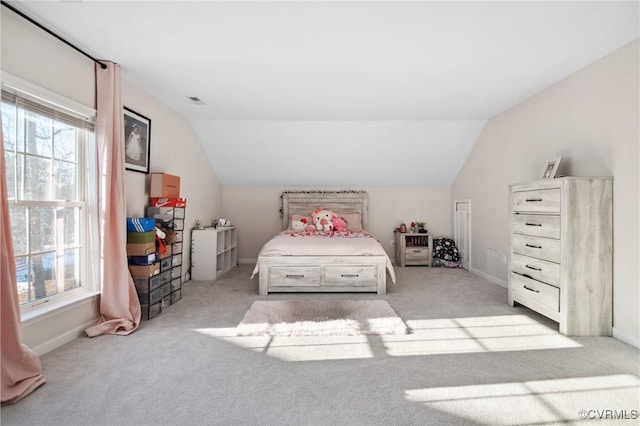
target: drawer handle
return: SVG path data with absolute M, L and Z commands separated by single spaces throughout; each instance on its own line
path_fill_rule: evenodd
M 341 277 L 346 278 L 355 278 L 359 277 L 359 274 L 341 274 Z
M 543 246 L 534 245 L 527 243 L 526 242 L 526 247 L 534 248 L 539 249 L 543 248 L 541 247 Z
M 420 250 L 413 250 L 414 253 L 419 253 L 422 251 Z
M 289 278 L 304 278 L 304 274 L 287 274 L 286 277 Z
M 541 271 L 541 268 L 536 267 L 528 265 L 527 263 L 525 266 L 525 267 L 529 269 L 531 269 L 537 271 Z
M 536 290 L 526 286 L 525 284 L 523 287 L 528 290 L 536 293 L 540 293 L 540 291 L 538 290 Z
M 526 202 L 541 202 L 543 201 L 542 198 L 528 198 L 527 197 Z
M 542 225 L 543 224 L 534 223 L 526 222 L 525 225 L 528 226 L 532 226 L 541 227 Z

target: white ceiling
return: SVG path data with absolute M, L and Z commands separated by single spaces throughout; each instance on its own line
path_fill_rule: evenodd
M 428 175 L 422 176 L 426 185 L 450 185 L 479 133 L 468 132 L 470 122 L 485 121 L 638 37 L 638 2 L 550 1 L 535 2 L 505 1 L 438 2 L 360 1 L 340 2 L 147 1 L 133 2 L 99 1 L 11 2 L 14 5 L 94 56 L 121 63 L 123 76 L 192 119 L 223 185 L 254 184 L 273 180 L 289 186 L 292 178 L 262 166 L 242 178 L 232 171 L 234 158 L 245 158 L 253 136 L 229 131 L 235 126 L 224 121 L 316 122 L 434 121 L 422 127 L 425 133 L 418 143 L 427 151 L 442 151 L 442 162 L 435 165 L 448 175 L 443 183 Z M 460 126 L 452 143 L 443 143 L 438 124 L 444 119 Z M 292 150 L 292 142 L 265 154 L 274 159 Z M 338 169 L 336 179 L 354 185 L 349 170 Z M 387 159 L 381 150 L 369 150 L 374 164 Z M 207 105 L 195 106 L 186 97 L 197 96 Z M 296 137 L 311 136 L 310 131 L 295 131 Z M 281 128 L 267 137 L 273 140 Z M 230 155 L 221 161 L 220 152 Z

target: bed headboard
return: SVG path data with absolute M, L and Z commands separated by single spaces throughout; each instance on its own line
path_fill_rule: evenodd
M 364 191 L 285 191 L 282 195 L 282 221 L 283 229 L 287 229 L 289 222 L 289 217 L 294 214 L 307 215 L 311 215 L 313 211 L 320 207 L 334 212 L 338 214 L 342 213 L 357 212 L 361 214 L 363 230 L 368 230 L 368 194 Z

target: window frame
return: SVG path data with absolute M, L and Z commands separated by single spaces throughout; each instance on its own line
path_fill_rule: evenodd
M 82 145 L 78 150 L 78 169 L 76 179 L 81 201 L 43 201 L 31 200 L 9 201 L 10 205 L 31 206 L 47 205 L 45 206 L 63 205 L 67 207 L 80 206 L 82 209 L 80 230 L 81 234 L 80 246 L 82 251 L 81 260 L 80 287 L 65 291 L 20 305 L 22 322 L 30 321 L 55 310 L 78 303 L 95 296 L 100 293 L 99 230 L 98 216 L 97 163 L 96 131 L 81 129 L 84 133 Z M 6 72 L 0 71 L 0 89 L 12 92 L 50 108 L 78 117 L 89 122 L 95 122 L 96 110 Z

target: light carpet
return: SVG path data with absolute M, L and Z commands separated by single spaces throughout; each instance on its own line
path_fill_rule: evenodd
M 384 334 L 407 334 L 407 327 L 386 300 L 308 300 L 302 301 L 288 300 L 286 301 L 255 301 L 245 315 L 236 330 L 238 336 L 255 336 L 259 335 L 282 336 L 338 336 Z

